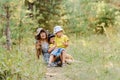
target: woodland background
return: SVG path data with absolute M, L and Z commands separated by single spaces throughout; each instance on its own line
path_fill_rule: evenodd
M 42 59 L 38 60 L 36 59 L 35 52 L 35 40 L 34 38 L 35 32 L 38 27 L 42 27 L 50 31 L 51 32 L 53 31 L 53 27 L 57 25 L 63 26 L 65 34 L 69 35 L 70 41 L 70 45 L 68 49 L 68 53 L 69 53 L 77 60 L 82 62 L 79 64 L 75 64 L 71 65 L 66 68 L 63 69 L 67 70 L 64 72 L 65 76 L 71 80 L 119 80 L 120 78 L 119 73 L 120 75 L 120 49 L 119 51 L 120 43 L 120 0 L 0 0 L 0 80 L 44 80 L 45 72 L 46 74 L 46 67 L 43 62 Z M 74 74 L 72 73 L 75 72 L 78 71 L 78 73 Z

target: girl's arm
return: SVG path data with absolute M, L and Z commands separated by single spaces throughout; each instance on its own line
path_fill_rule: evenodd
M 48 53 L 51 53 L 56 47 L 56 45 L 54 45 L 48 49 Z
M 36 55 L 39 60 L 40 57 L 39 56 L 41 55 L 41 51 L 40 42 L 38 40 L 35 45 L 36 51 Z

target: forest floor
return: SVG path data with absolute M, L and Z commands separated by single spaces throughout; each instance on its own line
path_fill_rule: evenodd
M 68 78 L 67 78 L 64 73 L 65 71 L 63 67 L 53 67 L 51 68 L 47 68 L 47 72 L 45 78 L 47 80 L 72 80 Z
M 9 51 L 10 54 L 2 48 L 0 50 L 0 59 L 0 68 L 1 72 L 0 73 L 3 74 L 2 77 L 9 78 L 5 80 L 9 80 L 52 80 L 120 80 L 120 38 L 120 34 L 116 34 L 118 35 L 115 35 L 107 37 L 103 35 L 94 35 L 87 37 L 79 37 L 77 38 L 73 36 L 70 37 L 70 44 L 66 51 L 67 51 L 68 54 L 72 55 L 75 60 L 79 62 L 78 64 L 77 62 L 70 64 L 72 65 L 67 65 L 63 67 L 55 67 L 47 68 L 47 65 L 44 65 L 42 58 L 41 57 L 38 61 L 36 58 L 34 45 L 34 41 L 33 43 L 31 43 L 33 40 L 29 38 L 27 40 L 29 40 L 29 42 L 26 41 L 26 39 L 23 42 L 20 49 L 19 48 L 18 50 L 19 46 L 17 47 L 15 46 L 13 50 L 10 53 Z M 7 75 L 5 75 L 7 74 L 2 72 L 7 71 L 10 73 Z M 17 76 L 19 75 L 20 77 Z
M 47 68 L 47 70 L 45 76 L 45 80 L 74 80 L 72 79 L 68 76 L 67 77 L 67 73 L 69 73 L 69 72 L 73 74 L 75 73 L 72 73 L 72 70 L 68 72 L 67 68 L 68 69 L 70 70 L 71 68 L 69 67 L 71 67 L 75 64 L 81 63 L 79 62 L 74 62 L 74 64 L 66 64 L 66 66 L 62 67 L 53 67 Z M 72 74 L 71 76 L 73 76 Z M 76 73 L 77 73 L 77 72 L 76 71 Z
M 108 38 L 105 36 L 98 35 L 96 36 L 92 36 L 88 38 L 82 38 L 78 40 L 76 40 L 70 43 L 70 46 L 67 51 L 73 56 L 75 60 L 79 61 L 79 63 L 73 63 L 64 67 L 57 67 L 47 68 L 45 76 L 45 80 L 119 80 L 120 78 L 119 73 L 120 75 L 120 67 L 119 63 L 120 57 L 119 51 L 120 52 L 119 48 L 120 46 L 120 41 L 119 43 L 120 38 L 119 37 L 120 35 L 118 34 L 117 36 L 113 36 Z

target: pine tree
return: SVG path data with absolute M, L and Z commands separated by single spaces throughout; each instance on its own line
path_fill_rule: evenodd
M 3 9 L 0 11 L 5 11 L 0 13 L 2 14 L 0 15 L 3 15 L 6 21 L 5 20 L 6 24 L 5 22 L 6 26 L 5 32 L 6 38 L 7 50 L 10 50 L 11 48 L 11 37 L 10 24 L 10 14 L 11 16 L 10 11 L 10 7 L 9 0 L 2 0 L 0 3 L 1 4 L 0 9 Z M 4 15 L 4 13 L 5 13 L 5 14 Z

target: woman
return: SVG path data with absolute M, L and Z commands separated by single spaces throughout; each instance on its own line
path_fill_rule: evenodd
M 47 32 L 42 28 L 38 28 L 37 31 L 37 33 L 35 37 L 36 41 L 36 54 L 38 59 L 39 59 L 41 54 L 42 54 L 44 59 L 46 63 L 48 63 L 50 55 L 48 52 L 48 46 L 49 48 L 48 39 Z

